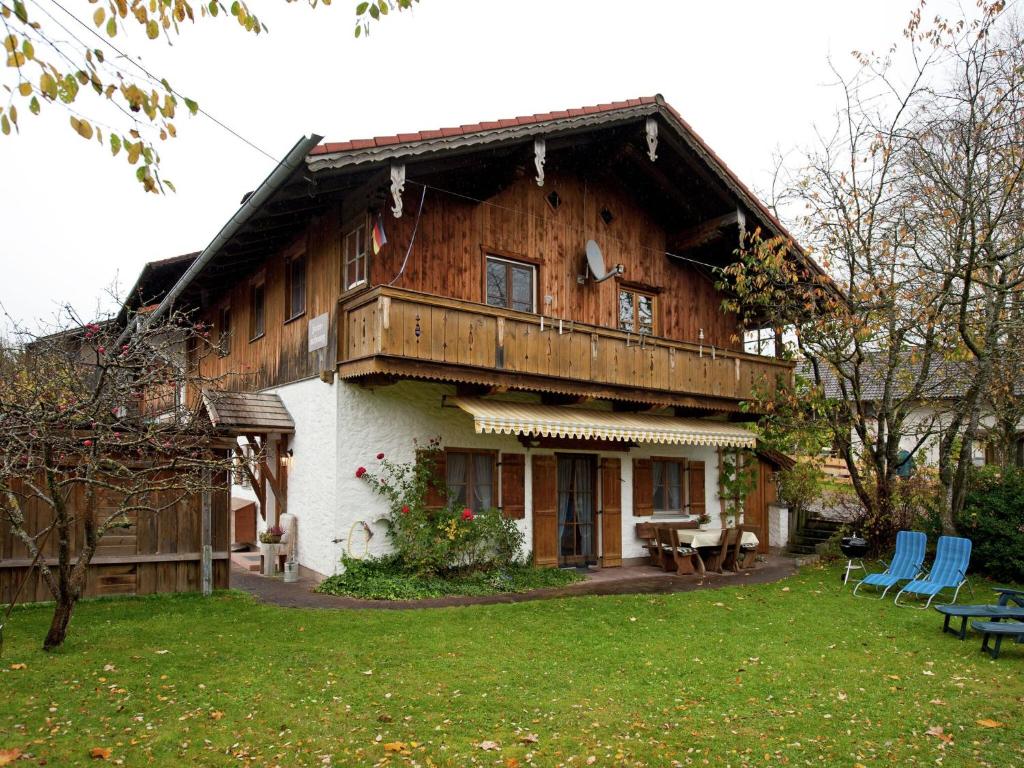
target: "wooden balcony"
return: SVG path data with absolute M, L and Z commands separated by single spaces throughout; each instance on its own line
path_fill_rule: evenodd
M 341 304 L 338 358 L 340 378 L 349 380 L 370 377 L 420 378 L 569 395 L 714 410 L 739 411 L 739 401 L 751 398 L 756 390 L 772 392 L 791 380 L 793 364 L 775 359 L 620 331 L 387 287 L 377 287 Z

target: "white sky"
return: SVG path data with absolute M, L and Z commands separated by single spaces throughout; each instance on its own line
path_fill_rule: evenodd
M 198 23 L 171 47 L 145 41 L 136 28 L 116 41 L 226 124 L 280 158 L 301 135 L 315 132 L 339 140 L 469 123 L 661 93 L 747 184 L 758 190 L 768 186 L 773 151 L 811 142 L 814 123 L 829 125 L 838 93 L 831 89 L 826 57 L 849 69 L 851 49 L 881 50 L 897 39 L 916 0 L 759 0 L 704 2 L 679 0 L 424 0 L 410 13 L 394 14 L 375 26 L 370 38 L 353 38 L 355 0 L 339 0 L 313 10 L 302 0 L 291 4 L 250 0 L 250 7 L 270 26 L 270 35 L 250 36 L 226 18 Z M 204 118 L 178 116 L 179 137 L 162 145 L 162 172 L 179 190 L 164 197 L 144 194 L 122 158 L 111 160 L 109 150 L 74 136 L 65 111 L 50 105 L 39 118 L 21 114 L 22 135 L 0 138 L 0 303 L 15 319 L 31 322 L 51 317 L 61 301 L 90 315 L 115 278 L 126 291 L 145 262 L 203 248 L 274 163 Z M 85 18 L 95 7 L 81 0 L 60 0 Z M 50 0 L 31 0 L 28 6 L 57 12 Z

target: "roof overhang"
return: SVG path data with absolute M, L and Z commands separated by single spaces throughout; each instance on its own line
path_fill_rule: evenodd
M 465 397 L 445 399 L 472 416 L 477 434 L 500 434 L 617 441 L 644 444 L 663 444 L 747 448 L 754 449 L 757 435 L 741 426 L 733 423 L 645 414 L 602 411 Z
M 295 424 L 279 395 L 268 393 L 224 392 L 205 389 L 202 394 L 202 402 L 212 424 L 218 431 L 232 435 L 245 435 L 265 433 L 294 434 Z

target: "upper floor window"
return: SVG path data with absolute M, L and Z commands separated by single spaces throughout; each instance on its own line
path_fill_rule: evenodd
M 305 254 L 300 254 L 285 261 L 285 299 L 286 305 L 285 309 L 286 321 L 300 316 L 306 312 L 306 259 Z
M 231 352 L 231 311 L 230 306 L 225 306 L 220 309 L 218 321 L 218 354 L 222 356 L 228 356 Z
M 489 255 L 486 258 L 486 304 L 526 312 L 535 312 L 535 295 L 536 269 L 533 265 Z
M 496 470 L 495 453 L 486 451 L 477 452 L 457 449 L 447 449 L 445 453 L 446 475 L 446 484 L 453 501 L 476 512 L 496 506 Z
M 366 284 L 368 276 L 367 232 L 365 222 L 361 222 L 345 234 L 343 240 L 343 269 L 344 289 L 347 290 Z
M 252 283 L 250 295 L 250 340 L 255 340 L 263 336 L 265 331 L 265 282 L 261 279 Z
M 635 333 L 648 334 L 655 334 L 654 309 L 655 298 L 653 294 L 630 288 L 619 288 L 619 329 Z

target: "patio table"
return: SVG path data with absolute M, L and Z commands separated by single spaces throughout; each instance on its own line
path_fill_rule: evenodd
M 721 529 L 708 529 L 704 530 L 678 530 L 679 542 L 696 548 L 717 546 L 721 539 Z M 741 540 L 741 546 L 757 546 L 759 541 L 756 535 L 750 531 L 744 531 Z

